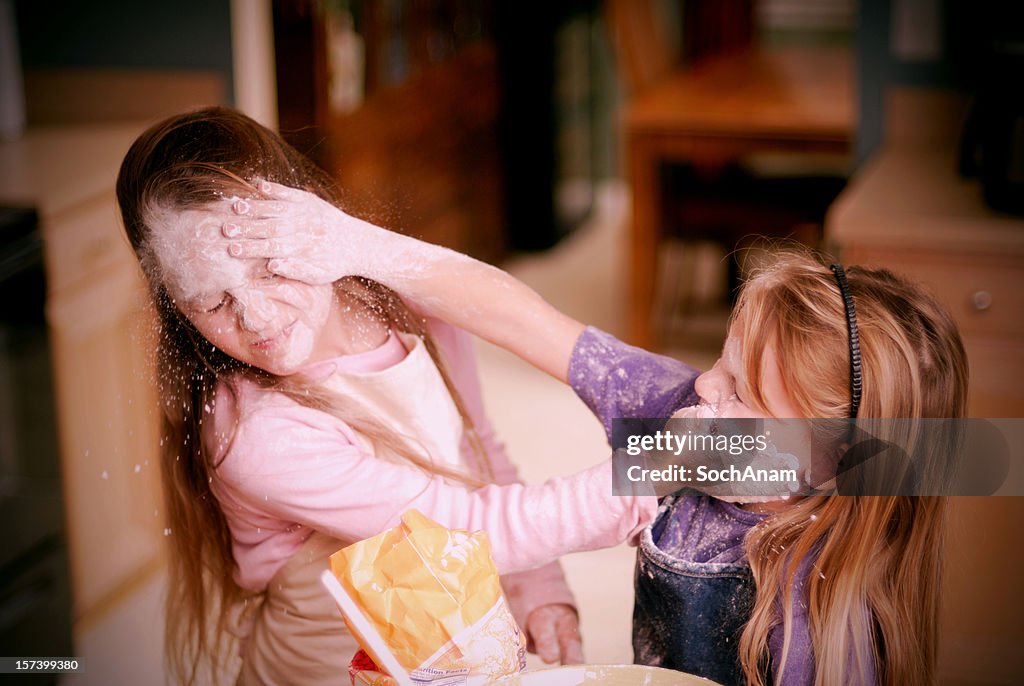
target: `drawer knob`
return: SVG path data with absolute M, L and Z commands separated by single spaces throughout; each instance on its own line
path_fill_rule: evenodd
M 991 307 L 993 299 L 991 293 L 985 290 L 978 290 L 971 297 L 971 304 L 974 310 L 979 312 L 988 310 Z

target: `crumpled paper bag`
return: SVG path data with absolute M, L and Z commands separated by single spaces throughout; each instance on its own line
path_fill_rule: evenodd
M 331 570 L 415 682 L 475 685 L 525 670 L 525 641 L 504 597 L 486 533 L 449 530 L 413 509 L 403 515 L 401 524 L 378 535 L 346 547 L 331 556 Z M 354 684 L 386 684 L 394 682 L 371 669 L 362 669 L 355 665 L 350 670 Z M 377 664 L 381 662 L 368 646 L 361 646 Z

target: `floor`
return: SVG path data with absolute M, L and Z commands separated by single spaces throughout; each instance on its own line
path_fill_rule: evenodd
M 602 427 L 571 389 L 494 346 L 479 341 L 478 356 L 486 407 L 524 481 L 537 484 L 549 477 L 573 473 L 608 457 L 609 449 Z M 549 302 L 578 319 L 621 337 L 625 335 L 627 305 L 623 267 L 628 248 L 626 231 L 629 206 L 624 187 L 608 186 L 598 195 L 599 203 L 592 219 L 549 252 L 520 257 L 503 266 L 543 295 Z M 631 663 L 632 580 L 635 549 L 623 545 L 613 548 L 566 556 L 561 561 L 579 607 L 586 660 L 592 663 Z M 716 360 L 726 319 L 720 308 L 703 308 L 696 319 L 698 331 L 682 337 L 677 319 L 665 317 L 676 345 L 664 350 L 705 369 Z M 665 259 L 680 261 L 699 271 L 696 282 L 716 282 L 717 258 L 701 246 L 693 262 L 679 250 L 669 250 Z M 662 313 L 673 305 L 675 292 L 659 296 Z M 704 302 L 716 293 L 707 287 L 692 294 Z M 528 667 L 543 666 L 533 655 Z
M 486 408 L 526 482 L 536 484 L 552 476 L 572 473 L 606 458 L 610 451 L 599 423 L 569 389 L 507 353 L 480 341 L 477 352 Z M 617 335 L 624 335 L 626 305 L 623 268 L 626 253 L 628 198 L 623 186 L 616 184 L 601 188 L 593 218 L 549 252 L 516 257 L 503 266 L 572 316 Z M 64 679 L 64 686 L 127 683 L 142 685 L 163 683 L 162 654 L 162 596 L 165 580 L 159 573 L 113 612 L 86 632 L 76 650 L 84 660 L 86 673 Z M 631 663 L 630 637 L 634 549 L 624 546 L 563 557 L 563 566 L 578 603 L 586 659 L 592 663 Z M 667 317 L 670 335 L 680 344 L 666 350 L 704 369 L 716 360 L 725 321 L 721 310 L 697 310 L 702 316 L 688 320 L 692 323 L 684 332 L 673 317 Z M 673 271 L 695 274 L 696 283 L 713 283 L 719 259 L 699 249 L 697 261 L 679 250 L 664 251 Z M 674 297 L 660 297 L 663 311 L 673 306 Z M 543 665 L 534 655 L 527 664 L 532 670 Z

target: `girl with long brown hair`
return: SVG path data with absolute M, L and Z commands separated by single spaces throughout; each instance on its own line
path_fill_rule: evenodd
M 268 271 L 266 259 L 249 259 L 230 246 L 241 227 L 222 217 L 258 217 L 285 205 L 267 200 L 274 183 L 296 188 L 342 217 L 331 181 L 274 133 L 234 110 L 211 108 L 168 118 L 145 131 L 126 154 L 116 183 L 125 230 L 149 284 L 158 321 L 157 382 L 163 410 L 162 475 L 171 546 L 167 604 L 167 654 L 176 681 L 188 683 L 235 680 L 243 684 L 347 684 L 347 663 L 357 647 L 319 577 L 333 551 L 397 524 L 401 515 L 412 507 L 450 528 L 487 531 L 513 614 L 532 645 L 546 661 L 581 661 L 576 613 L 556 560 L 563 553 L 612 545 L 637 534 L 652 518 L 657 504 L 650 498 L 610 498 L 610 464 L 534 487 L 521 486 L 483 411 L 469 337 L 446 323 L 421 316 L 381 283 L 359 277 L 301 281 Z M 309 220 L 303 230 L 303 243 L 316 242 L 321 225 Z
M 685 364 L 623 344 L 607 334 L 569 320 L 508 274 L 462 255 L 387 232 L 340 213 L 310 195 L 294 189 L 268 185 L 269 200 L 225 220 L 233 226 L 233 254 L 266 260 L 270 272 L 315 283 L 349 273 L 370 277 L 393 288 L 413 305 L 507 348 L 556 377 L 569 382 L 610 431 L 613 418 L 692 417 L 906 419 L 963 417 L 968 368 L 958 332 L 946 310 L 927 294 L 887 271 L 824 265 L 806 254 L 786 253 L 746 282 L 733 313 L 721 359 L 701 376 Z M 703 675 L 725 684 L 881 684 L 891 686 L 934 684 L 945 503 L 939 494 L 839 495 L 815 475 L 812 495 L 782 499 L 747 497 L 716 498 L 687 489 L 664 498 L 655 522 L 641 536 L 636 575 L 634 645 L 636 661 Z M 840 462 L 849 438 L 841 430 L 827 446 Z M 310 242 L 310 229 L 328 239 Z

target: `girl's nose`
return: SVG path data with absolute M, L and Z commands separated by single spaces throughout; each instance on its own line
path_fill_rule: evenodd
M 715 403 L 723 401 L 731 397 L 735 393 L 731 377 L 720 369 L 717 364 L 712 369 L 699 376 L 695 382 L 695 389 L 699 397 L 704 401 L 710 403 Z
M 242 328 L 252 332 L 260 332 L 273 320 L 276 314 L 276 308 L 270 299 L 255 289 L 233 294 L 237 315 Z

